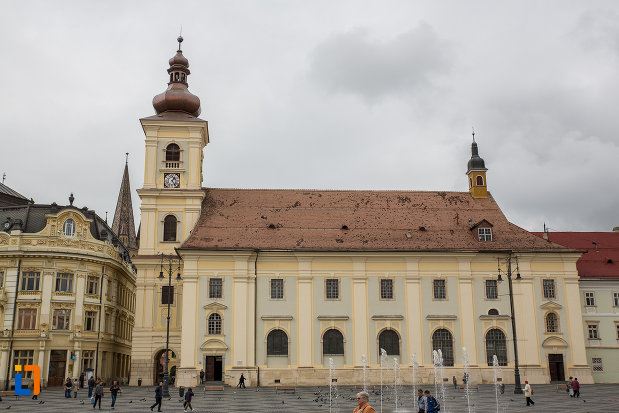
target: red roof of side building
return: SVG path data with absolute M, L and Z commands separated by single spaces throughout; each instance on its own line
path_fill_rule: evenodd
M 568 252 L 573 250 L 546 241 L 509 222 L 492 197 L 475 199 L 468 192 L 317 190 L 223 189 L 207 188 L 202 206 L 201 215 L 188 239 L 181 246 L 185 249 L 224 250 L 231 249 L 334 251 L 517 251 Z M 479 242 L 475 224 L 492 228 L 493 240 L 488 242 Z
M 586 251 L 577 262 L 577 267 L 580 278 L 615 278 L 619 279 L 619 232 L 548 232 L 548 238 L 551 242 L 582 251 Z M 543 232 L 534 232 L 536 236 L 543 237 Z

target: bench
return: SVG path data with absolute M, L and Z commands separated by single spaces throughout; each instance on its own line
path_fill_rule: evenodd
M 557 384 L 556 389 L 557 393 L 560 390 L 568 391 L 568 385 L 566 384 Z
M 206 386 L 204 387 L 204 391 L 224 391 L 224 386 L 219 386 L 215 385 L 217 386 Z
M 15 394 L 14 390 L 12 391 L 0 391 L 0 397 L 13 396 L 15 396 L 15 399 L 18 400 L 19 400 L 19 396 Z
M 285 392 L 289 392 L 296 393 L 296 389 L 295 386 L 276 386 L 276 393 L 278 393 L 281 391 Z
M 477 384 L 469 384 L 468 386 L 468 390 L 474 390 L 478 391 L 479 389 Z M 467 389 L 467 385 L 462 384 L 458 386 L 460 390 L 465 390 Z

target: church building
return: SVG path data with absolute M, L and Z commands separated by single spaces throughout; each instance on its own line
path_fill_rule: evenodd
M 141 218 L 138 254 L 132 259 L 137 269 L 135 325 L 131 361 L 131 384 L 151 385 L 162 378 L 169 302 L 169 366 L 178 386 L 197 386 L 201 369 L 209 380 L 235 384 L 242 373 L 251 385 L 327 385 L 331 359 L 340 385 L 363 383 L 364 371 L 370 384 L 379 382 L 380 354 L 384 348 L 391 366 L 397 357 L 403 384 L 410 384 L 413 365 L 418 369 L 418 381 L 433 382 L 433 350 L 442 350 L 446 376 L 461 378 L 466 361 L 472 383 L 492 382 L 494 355 L 501 367 L 504 383 L 514 381 L 516 341 L 522 382 L 543 383 L 576 375 L 584 384 L 592 381 L 585 349 L 576 263 L 582 253 L 540 238 L 509 222 L 488 190 L 487 169 L 474 140 L 466 171 L 468 191 L 288 190 L 211 188 L 202 178 L 204 151 L 209 142 L 208 123 L 200 117 L 200 99 L 188 91 L 189 64 L 180 47 L 170 60 L 168 89 L 153 99 L 155 115 L 140 119 L 145 135 L 145 185 L 137 191 L 141 199 Z M 508 280 L 513 283 L 513 310 L 517 340 L 513 340 Z M 545 329 L 545 315 L 555 313 L 557 329 Z M 553 296 L 543 293 L 552 286 Z

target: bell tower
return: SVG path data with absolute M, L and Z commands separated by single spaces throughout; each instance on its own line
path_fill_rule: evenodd
M 473 130 L 473 141 L 471 145 L 471 157 L 467 165 L 467 173 L 469 184 L 469 191 L 474 198 L 488 198 L 486 175 L 486 169 L 484 160 L 479 156 L 477 144 L 475 140 L 475 133 Z
M 153 104 L 156 114 L 152 116 L 140 119 L 145 135 L 145 160 L 144 187 L 137 191 L 141 199 L 141 221 L 139 255 L 149 255 L 162 253 L 169 254 L 185 240 L 199 217 L 201 205 L 204 195 L 202 184 L 203 148 L 209 143 L 208 122 L 197 117 L 201 114 L 200 99 L 188 91 L 189 61 L 183 55 L 181 47 L 184 38 L 179 36 L 177 53 L 170 59 L 167 71 L 169 76 L 168 87 L 164 92 L 154 97 Z

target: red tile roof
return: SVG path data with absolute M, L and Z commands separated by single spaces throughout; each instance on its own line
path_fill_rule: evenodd
M 285 250 L 358 251 L 481 251 L 503 250 L 526 251 L 570 251 L 565 248 L 538 238 L 508 221 L 493 198 L 475 199 L 467 192 L 393 191 L 218 189 L 208 188 L 203 202 L 201 215 L 188 239 L 183 243 L 182 248 L 206 249 L 260 249 Z M 478 242 L 476 231 L 470 228 L 483 219 L 492 224 L 493 242 Z
M 550 241 L 571 248 L 583 251 L 586 251 L 577 262 L 577 267 L 580 278 L 615 278 L 619 279 L 619 232 L 549 232 L 548 237 Z M 544 233 L 538 232 L 533 232 L 537 236 L 542 237 Z

